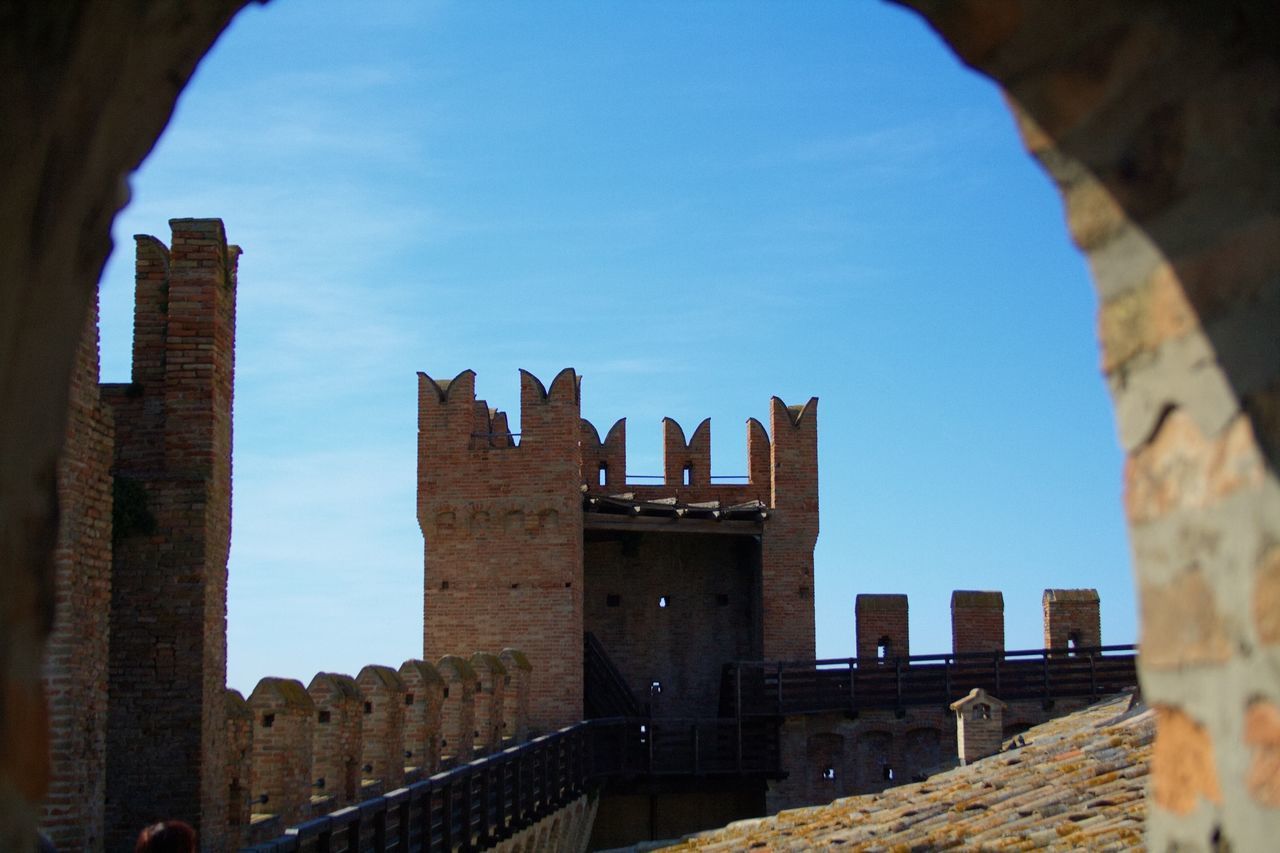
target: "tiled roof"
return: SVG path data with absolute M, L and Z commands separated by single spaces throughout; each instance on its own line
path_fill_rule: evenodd
M 771 817 L 737 822 L 724 828 L 689 837 L 666 850 L 705 851 L 782 851 L 819 849 L 904 851 L 954 849 L 1015 850 L 1126 850 L 1143 846 L 1144 792 L 1154 730 L 1153 713 L 1140 706 L 1129 711 L 1130 697 L 1122 694 L 1024 732 L 1025 745 L 932 777 L 926 781 L 893 788 L 878 794 L 846 798 L 825 806 L 785 811 Z

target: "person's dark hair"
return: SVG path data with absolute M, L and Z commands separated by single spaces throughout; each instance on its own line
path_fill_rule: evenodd
M 182 821 L 172 820 L 148 826 L 140 832 L 135 847 L 135 853 L 197 853 L 197 838 L 193 827 Z

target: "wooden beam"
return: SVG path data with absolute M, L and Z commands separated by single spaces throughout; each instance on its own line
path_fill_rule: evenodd
M 608 530 L 638 532 L 701 533 L 736 535 L 761 535 L 765 526 L 762 521 L 697 519 L 650 516 L 635 516 L 589 513 L 583 513 L 584 530 Z

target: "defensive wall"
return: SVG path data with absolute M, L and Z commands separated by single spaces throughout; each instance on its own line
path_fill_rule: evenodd
M 295 678 L 263 677 L 247 698 L 227 688 L 224 699 L 228 711 L 226 743 L 228 834 L 229 847 L 252 845 L 283 834 L 285 829 L 388 793 L 526 739 L 530 664 L 521 652 L 507 648 L 499 655 L 476 651 L 468 661 L 447 658 L 437 664 L 412 658 L 396 668 L 371 663 L 355 675 L 318 672 L 306 686 Z
M 138 234 L 132 381 L 99 385 L 97 311 L 86 324 L 72 379 L 65 454 L 58 470 L 59 505 L 55 631 L 43 674 L 51 702 L 52 780 L 41 823 L 61 849 L 117 848 L 131 841 L 140 827 L 162 815 L 179 815 L 206 829 L 209 844 L 219 845 L 225 820 L 225 598 L 231 491 L 231 416 L 237 247 L 228 244 L 221 221 L 214 219 L 174 219 L 170 245 Z
M 767 812 L 829 802 L 840 797 L 870 793 L 919 779 L 955 761 L 958 752 L 955 714 L 946 702 L 927 705 L 912 704 L 848 712 L 787 715 L 781 731 L 781 763 L 788 777 L 768 783 Z M 856 668 L 909 668 L 908 597 L 901 594 L 859 594 L 855 601 Z M 1098 593 L 1092 589 L 1045 589 L 1042 601 L 1046 647 L 1070 656 L 1076 649 L 1101 647 Z M 980 652 L 1004 654 L 1004 599 L 999 591 L 956 590 L 951 597 L 952 652 L 961 662 Z M 1084 695 L 1047 702 L 1040 698 L 1006 702 L 1002 733 L 1006 740 L 1030 727 L 1086 706 L 1092 697 Z M 987 690 L 999 698 L 998 686 L 988 683 Z
M 431 657 L 483 648 L 519 647 L 540 663 L 531 695 L 530 720 L 535 730 L 550 731 L 582 715 L 582 634 L 594 632 L 628 678 L 633 693 L 653 696 L 652 711 L 658 714 L 714 713 L 720 663 L 733 658 L 811 658 L 814 653 L 813 548 L 818 532 L 816 398 L 793 408 L 772 398 L 769 431 L 755 418 L 747 421 L 747 482 L 714 483 L 710 474 L 710 421 L 705 419 L 688 438 L 674 419 L 663 420 L 664 476 L 662 484 L 626 481 L 626 420 L 616 422 L 604 437 L 580 415 L 580 377 L 567 367 L 547 386 L 527 371 L 521 371 L 521 433 L 510 432 L 507 415 L 475 397 L 475 374 L 468 370 L 445 382 L 419 373 L 418 518 L 424 538 L 424 655 Z

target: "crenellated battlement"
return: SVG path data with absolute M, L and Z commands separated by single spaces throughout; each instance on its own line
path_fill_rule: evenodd
M 856 654 L 859 659 L 884 659 L 909 656 L 908 596 L 900 594 L 859 594 L 855 601 L 856 635 Z M 1075 647 L 1096 647 L 1102 644 L 1099 611 L 1100 601 L 1096 589 L 1045 589 L 1042 598 L 1045 648 L 1060 649 L 1066 655 Z M 951 598 L 953 653 L 1005 652 L 1003 595 L 999 591 L 955 590 Z
M 293 678 L 263 677 L 246 700 L 236 690 L 225 690 L 230 846 L 253 844 L 283 833 L 285 828 L 373 798 L 528 738 L 527 713 L 531 666 L 523 651 L 507 648 L 498 655 L 476 651 L 469 660 L 449 655 L 434 663 L 416 659 L 407 660 L 398 668 L 373 664 L 363 667 L 357 676 L 318 672 L 307 687 Z M 483 736 L 474 739 L 472 726 L 479 726 Z
M 793 407 L 774 397 L 770 402 L 769 428 L 754 418 L 746 420 L 748 477 L 742 482 L 718 482 L 711 477 L 711 423 L 705 419 L 688 434 L 672 417 L 663 419 L 663 482 L 627 482 L 627 420 L 617 420 L 604 435 L 581 415 L 581 377 L 566 367 L 546 385 L 529 371 L 520 370 L 520 434 L 511 433 L 507 415 L 476 396 L 474 371 L 465 370 L 447 382 L 419 373 L 418 518 L 424 538 L 424 656 L 461 655 L 474 648 L 520 647 L 545 664 L 529 693 L 530 717 L 536 727 L 550 729 L 577 720 L 582 708 L 582 637 L 589 611 L 602 607 L 601 624 L 619 614 L 608 601 L 662 600 L 679 585 L 650 589 L 638 598 L 598 586 L 610 582 L 611 549 L 619 536 L 715 533 L 716 545 L 653 540 L 651 559 L 706 562 L 711 576 L 726 570 L 722 589 L 672 597 L 680 609 L 710 599 L 725 622 L 726 654 L 803 658 L 814 654 L 812 554 L 818 530 L 816 397 Z M 656 568 L 644 574 L 645 584 L 667 583 Z M 636 677 L 653 667 L 636 659 Z M 687 683 L 716 675 L 702 670 Z M 586 571 L 586 548 L 596 563 Z M 704 627 L 712 623 L 701 617 L 689 623 Z M 492 728 L 482 724 L 457 737 Z

